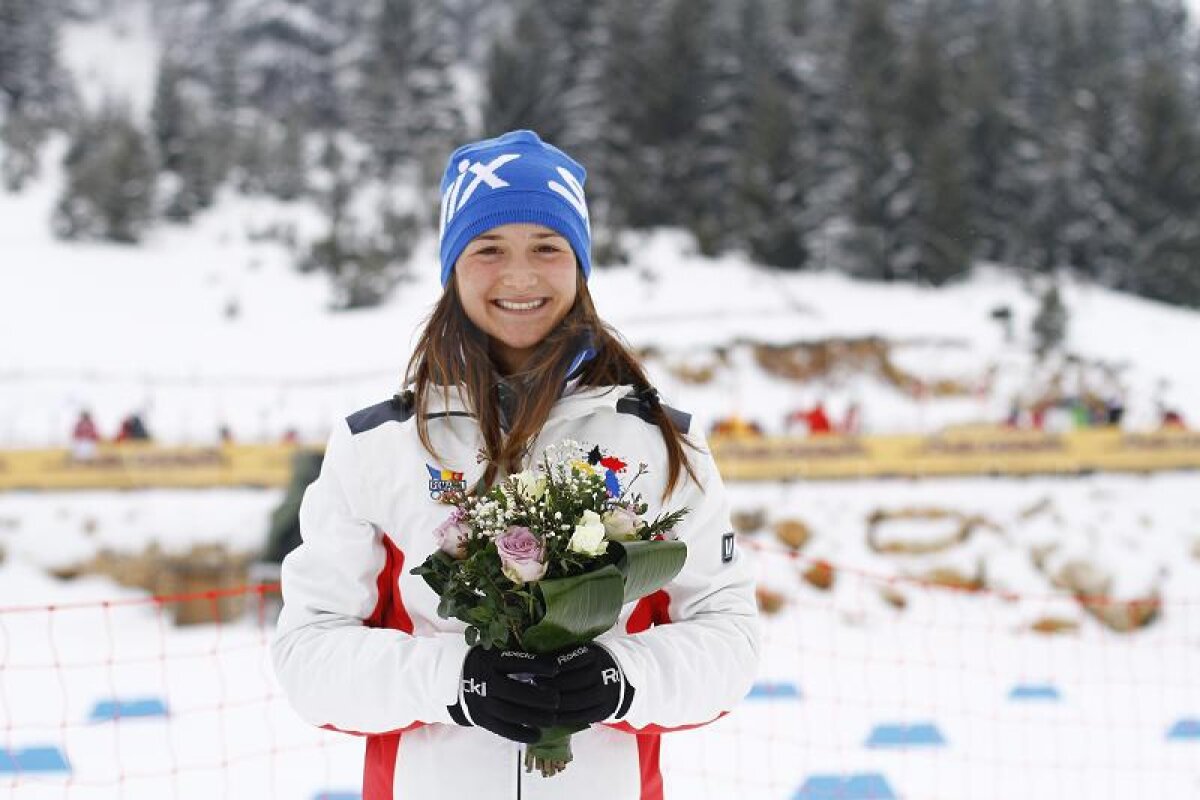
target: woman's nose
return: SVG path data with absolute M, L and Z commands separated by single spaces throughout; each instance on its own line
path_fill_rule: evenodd
M 525 289 L 537 284 L 537 275 L 535 270 L 524 258 L 518 257 L 513 259 L 503 272 L 502 277 L 503 284 L 514 289 Z

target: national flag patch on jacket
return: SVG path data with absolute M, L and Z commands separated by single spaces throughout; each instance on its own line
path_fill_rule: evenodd
M 442 469 L 426 464 L 430 476 L 429 485 L 430 496 L 435 500 L 439 499 L 442 493 L 447 491 L 464 490 L 466 485 L 464 473 L 451 470 Z

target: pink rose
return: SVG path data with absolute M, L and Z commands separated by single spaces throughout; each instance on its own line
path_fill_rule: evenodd
M 542 562 L 544 555 L 544 546 L 527 527 L 512 526 L 495 541 L 502 564 L 502 573 L 516 584 L 539 580 L 545 575 L 548 566 Z
M 456 559 L 464 559 L 467 555 L 467 541 L 469 530 L 465 514 L 461 509 L 455 508 L 447 519 L 435 529 L 434 533 L 439 549 Z

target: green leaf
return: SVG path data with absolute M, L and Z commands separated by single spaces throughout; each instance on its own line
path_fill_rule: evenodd
M 612 542 L 619 552 L 616 567 L 624 577 L 623 603 L 631 602 L 656 591 L 671 581 L 681 570 L 686 560 L 687 552 L 686 544 L 680 541 L 655 540 L 645 541 Z
M 466 616 L 472 623 L 479 624 L 485 624 L 490 623 L 494 616 L 494 612 L 492 608 L 487 606 L 477 606 L 466 611 Z
M 546 612 L 542 620 L 527 630 L 522 641 L 528 651 L 541 653 L 550 652 L 591 640 L 612 627 L 617 621 L 623 602 L 623 583 L 621 573 L 611 565 L 589 573 L 569 577 L 538 581 L 537 586 L 543 596 Z
M 448 577 L 453 573 L 455 560 L 444 552 L 439 550 L 427 557 L 424 562 L 410 570 L 411 574 L 421 576 L 434 592 L 439 596 L 443 594 Z

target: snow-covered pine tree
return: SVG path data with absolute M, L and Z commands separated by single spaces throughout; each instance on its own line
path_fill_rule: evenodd
M 563 125 L 557 142 L 569 153 L 575 154 L 587 169 L 587 190 L 594 259 L 598 264 L 620 263 L 626 256 L 619 250 L 619 217 L 614 213 L 612 171 L 621 157 L 619 127 L 614 118 L 618 106 L 606 93 L 610 29 L 606 15 L 605 2 L 583 3 L 584 14 L 575 33 L 578 53 L 570 67 L 570 80 L 562 95 Z
M 359 53 L 352 54 L 353 73 L 350 129 L 369 145 L 374 155 L 377 174 L 388 179 L 403 165 L 416 166 L 422 185 L 436 184 L 445 154 L 466 134 L 460 99 L 450 73 L 453 66 L 453 31 L 449 19 L 438 6 L 409 0 L 376 0 L 368 17 L 367 31 Z
M 985 2 L 974 6 L 969 24 L 968 39 L 960 64 L 962 75 L 956 102 L 961 108 L 969 198 L 974 231 L 972 256 L 979 259 L 1025 266 L 1029 261 L 1029 236 L 1020 223 L 1031 204 L 1030 194 L 1037 168 L 1037 133 L 1024 107 L 1016 101 L 1016 69 L 1010 16 L 998 4 Z
M 1035 355 L 1042 360 L 1053 351 L 1061 347 L 1066 337 L 1068 318 L 1068 313 L 1056 283 L 1051 283 L 1040 295 L 1038 308 L 1031 325 Z
M 400 213 L 383 203 L 365 221 L 354 214 L 363 171 L 355 160 L 347 156 L 347 149 L 336 134 L 327 134 L 314 174 L 312 192 L 327 223 L 325 234 L 312 243 L 297 266 L 300 271 L 320 270 L 329 276 L 333 289 L 332 307 L 341 311 L 378 305 L 402 276 L 403 267 L 411 252 L 411 244 L 417 231 L 417 220 L 411 213 Z
M 931 2 L 925 7 L 903 67 L 897 121 L 904 151 L 912 169 L 904 176 L 903 204 L 897 204 L 894 263 L 898 274 L 936 286 L 967 272 L 972 252 L 972 227 L 965 165 L 966 151 L 959 110 L 955 101 L 952 69 L 944 49 L 951 35 L 946 20 L 950 16 L 944 3 Z
M 37 174 L 38 152 L 50 129 L 65 124 L 75 105 L 74 91 L 67 74 L 58 61 L 61 12 L 59 5 L 38 0 L 0 0 L 0 143 L 3 154 L 0 170 L 4 186 L 11 191 L 18 191 L 28 179 Z
M 1200 306 L 1200 196 L 1200 127 L 1195 106 L 1186 96 L 1178 62 L 1151 58 L 1144 66 L 1136 88 L 1135 136 L 1131 172 L 1137 188 L 1135 205 L 1129 209 L 1132 224 L 1133 244 L 1130 268 L 1122 277 L 1122 286 L 1149 297 L 1185 305 Z
M 218 185 L 224 178 L 224 168 L 229 159 L 221 153 L 227 144 L 212 121 L 213 115 L 202 112 L 204 98 L 197 97 L 195 92 L 187 93 L 186 88 L 197 88 L 185 74 L 181 66 L 167 56 L 160 60 L 150 115 L 151 129 L 160 165 L 167 179 L 164 213 L 167 218 L 185 222 L 196 212 L 211 205 Z
M 807 99 L 813 96 L 805 84 L 805 74 L 786 59 L 789 16 L 794 24 L 796 9 L 786 10 L 767 0 L 743 0 L 738 17 L 737 35 L 731 52 L 741 66 L 736 105 L 737 121 L 729 130 L 737 135 L 725 145 L 733 153 L 731 191 L 733 213 L 729 220 L 731 240 L 744 246 L 755 260 L 768 265 L 792 269 L 804 266 L 808 258 L 808 239 L 811 225 L 808 204 L 809 187 L 817 181 L 815 169 L 815 125 L 804 123 Z
M 529 0 L 522 0 L 516 5 L 513 20 L 498 31 L 488 57 L 485 79 L 486 88 L 482 113 L 483 135 L 492 136 L 518 127 L 536 130 L 543 139 L 568 147 L 564 140 L 574 109 L 568 107 L 568 95 L 580 80 L 579 69 L 585 53 L 585 40 L 592 32 L 590 28 L 595 3 L 567 0 L 550 5 Z
M 897 227 L 913 201 L 905 191 L 912 164 L 896 125 L 901 36 L 895 25 L 888 0 L 857 0 L 852 4 L 841 62 L 837 65 L 845 88 L 835 143 L 846 161 L 848 190 L 844 200 L 849 226 L 839 246 L 839 265 L 853 274 L 886 280 L 906 277 L 895 264 Z
M 555 57 L 554 34 L 540 4 L 535 2 L 523 2 L 519 6 L 510 31 L 506 31 L 495 37 L 487 59 L 484 77 L 485 88 L 482 111 L 482 136 L 495 136 L 507 131 L 520 128 L 535 130 L 544 140 L 553 141 L 560 139 L 565 120 L 562 109 L 562 96 L 566 77 Z
M 183 71 L 169 55 L 164 55 L 158 62 L 154 93 L 150 113 L 151 128 L 162 168 L 172 172 L 179 168 L 185 156 L 185 127 L 191 120 L 192 113 L 187 107 L 182 94 L 180 85 L 183 79 Z
M 316 0 L 242 0 L 233 15 L 234 35 L 239 46 L 238 61 L 240 102 L 275 120 L 301 125 L 307 130 L 321 130 L 338 124 L 342 118 L 335 83 L 335 57 L 344 36 L 334 20 L 320 14 L 326 7 Z
M 407 92 L 408 46 L 415 36 L 412 1 L 408 0 L 376 0 L 371 6 L 370 20 L 356 57 L 353 80 L 354 92 L 350 115 L 350 129 L 365 142 L 373 153 L 379 175 L 388 175 L 407 156 L 409 149 L 405 116 L 409 112 L 410 99 Z
M 694 77 L 704 89 L 695 129 L 688 133 L 694 154 L 694 167 L 684 222 L 694 236 L 701 253 L 713 255 L 745 240 L 738 226 L 743 188 L 740 183 L 739 167 L 745 162 L 742 156 L 749 143 L 745 141 L 755 63 L 747 63 L 746 50 L 762 46 L 762 24 L 757 20 L 750 20 L 754 30 L 746 31 L 747 15 L 742 1 L 714 5 L 709 20 L 710 31 L 703 47 L 702 71 Z M 741 47 L 745 38 L 759 39 L 756 45 Z M 756 61 L 760 56 L 756 54 L 748 61 Z
M 654 35 L 643 16 L 646 8 L 636 0 L 606 0 L 600 5 L 595 36 L 607 47 L 592 56 L 600 63 L 587 72 L 595 82 L 594 95 L 600 98 L 604 129 L 596 132 L 593 147 L 580 155 L 588 159 L 590 195 L 599 194 L 603 216 L 608 227 L 616 232 L 646 223 L 638 199 L 651 186 L 662 192 L 671 189 L 662 183 L 653 157 L 642 138 L 647 75 L 654 68 L 651 62 Z
M 466 126 L 461 99 L 451 73 L 456 61 L 450 21 L 440 4 L 419 3 L 415 10 L 414 40 L 409 43 L 410 55 L 407 83 L 411 106 L 407 118 L 407 139 L 410 143 L 410 158 L 416 169 L 419 188 L 425 193 L 425 203 L 431 221 L 436 221 L 439 205 L 439 184 L 446 157 L 466 136 Z
M 123 243 L 137 243 L 151 221 L 154 201 L 155 164 L 148 138 L 134 123 L 128 107 L 108 102 L 95 115 L 85 115 L 78 124 L 64 160 L 67 179 L 52 218 L 52 225 L 56 234 L 67 239 L 100 238 Z
M 271 123 L 267 129 L 271 132 L 265 154 L 263 180 L 263 188 L 267 193 L 284 201 L 296 200 L 304 195 L 308 187 L 308 177 L 309 163 L 306 144 L 308 131 L 305 120 L 305 110 L 298 109 L 286 116 L 282 123 Z

